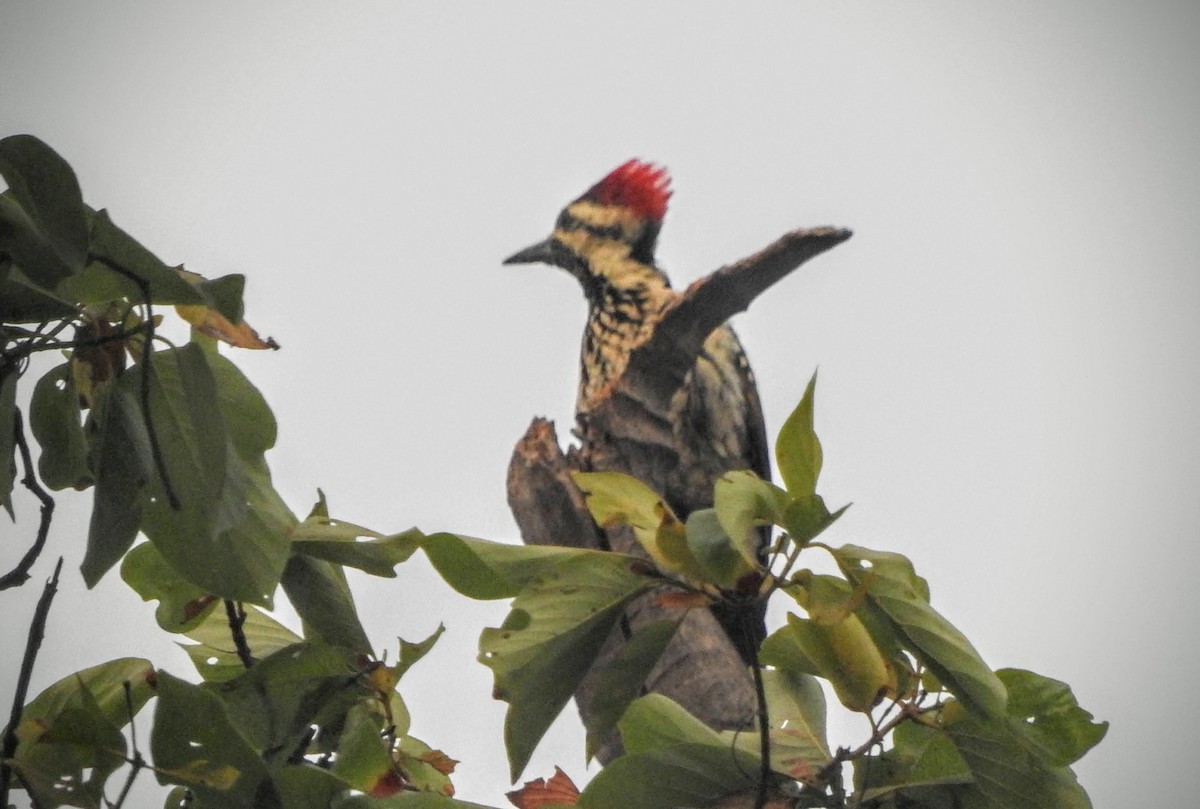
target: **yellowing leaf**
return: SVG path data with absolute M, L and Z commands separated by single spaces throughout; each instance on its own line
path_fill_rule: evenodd
M 160 774 L 172 776 L 190 784 L 223 791 L 231 789 L 236 783 L 241 774 L 239 770 L 230 765 L 214 765 L 207 759 L 196 759 L 187 763 L 183 768 L 159 769 Z
M 855 611 L 862 603 L 865 593 L 847 587 L 845 581 L 829 576 L 812 576 L 802 585 L 786 589 L 808 612 L 810 619 L 805 620 L 789 614 L 786 632 L 808 661 L 815 665 L 818 674 L 830 681 L 840 701 L 851 711 L 868 712 L 885 693 L 896 694 L 899 688 L 896 673 Z
M 176 305 L 176 310 L 179 316 L 205 335 L 227 343 L 235 347 L 251 349 L 269 349 L 276 350 L 280 347 L 273 338 L 261 339 L 256 330 L 244 321 L 234 324 L 214 309 L 203 305 Z
M 31 744 L 39 739 L 49 728 L 49 724 L 46 720 L 39 718 L 23 718 L 18 724 L 16 728 L 16 734 L 18 741 L 22 744 Z
M 378 694 L 384 696 L 390 694 L 395 687 L 398 679 L 390 668 L 383 664 L 377 662 L 372 664 L 368 673 L 367 677 L 370 688 Z
M 685 526 L 678 519 L 662 497 L 636 478 L 626 474 L 614 472 L 574 472 L 571 477 L 585 494 L 589 511 L 596 522 L 606 528 L 627 524 L 633 531 L 636 539 L 661 571 L 697 580 L 706 580 L 703 569 L 689 548 Z

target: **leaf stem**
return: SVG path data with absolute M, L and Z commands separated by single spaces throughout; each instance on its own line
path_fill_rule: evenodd
M 776 583 L 786 581 L 800 554 L 805 546 L 793 540 L 789 533 L 784 532 L 780 539 L 781 545 L 785 541 L 792 546 L 789 550 L 784 564 L 780 573 L 776 578 Z

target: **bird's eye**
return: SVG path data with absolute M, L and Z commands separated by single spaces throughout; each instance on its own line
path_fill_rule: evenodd
M 556 222 L 555 228 L 559 230 L 569 231 L 578 229 L 584 227 L 584 223 L 574 216 L 569 211 L 565 210 L 560 213 Z

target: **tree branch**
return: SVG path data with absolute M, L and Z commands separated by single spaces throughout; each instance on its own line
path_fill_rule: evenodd
M 29 579 L 29 572 L 43 549 L 47 539 L 55 504 L 53 499 L 40 484 L 35 473 L 30 451 L 24 433 L 22 412 L 16 408 L 13 421 L 14 441 L 20 453 L 25 473 L 21 483 L 38 498 L 41 504 L 39 527 L 33 544 L 24 555 L 15 568 L 0 578 L 0 590 L 20 585 Z
M 867 754 L 874 747 L 881 744 L 886 737 L 901 723 L 917 718 L 924 711 L 914 703 L 904 702 L 899 704 L 900 710 L 898 714 L 890 720 L 880 725 L 874 726 L 873 733 L 867 741 L 852 750 L 845 747 L 839 748 L 832 759 L 818 772 L 816 779 L 821 783 L 829 783 L 843 763 L 857 759 Z
M 229 626 L 234 643 L 238 658 L 246 669 L 250 669 L 254 664 L 254 660 L 243 630 L 243 625 L 246 619 L 246 613 L 241 604 L 229 599 L 224 599 L 224 604 Z
M 36 658 L 44 637 L 45 627 L 51 604 L 56 593 L 64 558 L 59 557 L 53 575 L 46 583 L 38 602 L 31 622 L 9 719 L 0 754 L 0 807 L 7 807 L 13 770 L 8 763 L 14 756 L 18 745 L 17 728 L 21 720 Z

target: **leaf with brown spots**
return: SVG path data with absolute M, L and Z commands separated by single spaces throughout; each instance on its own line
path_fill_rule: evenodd
M 406 789 L 406 785 L 403 780 L 395 770 L 388 769 L 375 782 L 369 792 L 370 795 L 375 798 L 385 798 L 398 794 Z

